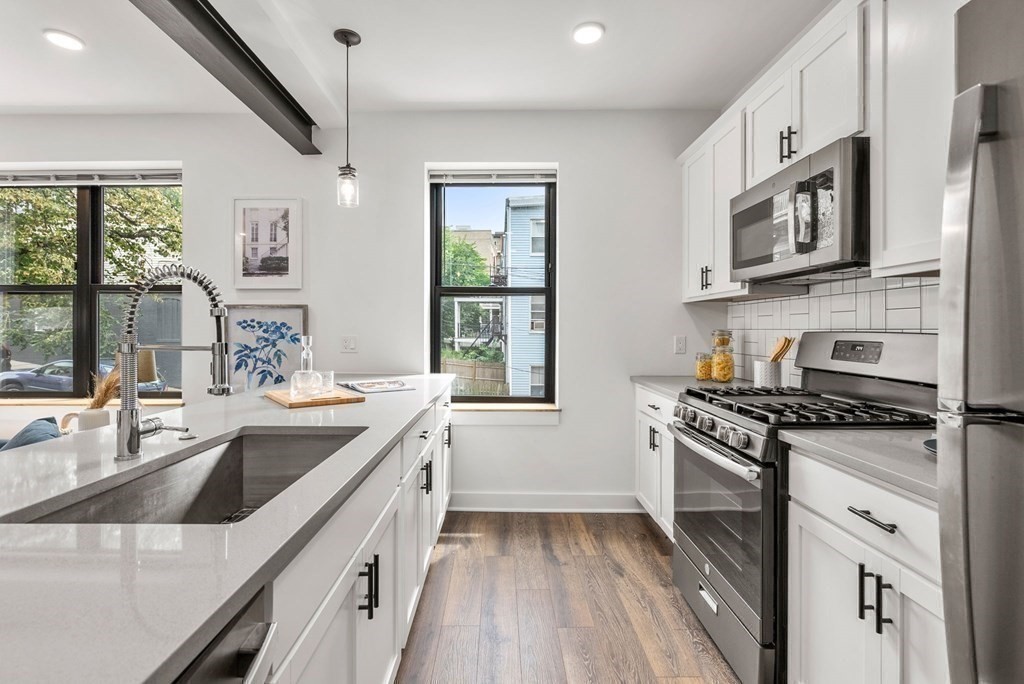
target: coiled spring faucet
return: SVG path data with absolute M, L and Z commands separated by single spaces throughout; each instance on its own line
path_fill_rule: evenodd
M 232 389 L 228 381 L 228 349 L 226 339 L 226 311 L 219 292 L 208 276 L 195 269 L 176 264 L 154 268 L 132 286 L 132 296 L 125 308 L 121 339 L 118 348 L 120 355 L 120 408 L 117 415 L 117 449 L 116 460 L 123 461 L 141 457 L 141 439 L 169 428 L 187 432 L 187 428 L 172 428 L 164 425 L 159 418 L 140 419 L 138 396 L 138 358 L 139 348 L 136 323 L 142 298 L 158 283 L 173 278 L 179 278 L 192 282 L 200 287 L 208 298 L 215 325 L 215 339 L 209 348 L 212 354 L 211 371 L 212 383 L 208 388 L 208 394 L 220 396 L 231 394 Z M 161 347 L 165 349 L 196 350 L 206 347 Z

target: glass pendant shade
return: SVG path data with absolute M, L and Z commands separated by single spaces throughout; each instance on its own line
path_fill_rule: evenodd
M 349 165 L 338 167 L 337 186 L 337 197 L 338 205 L 342 207 L 358 207 L 359 203 L 359 187 L 356 169 Z

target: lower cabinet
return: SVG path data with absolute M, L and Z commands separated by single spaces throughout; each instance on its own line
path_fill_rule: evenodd
M 811 683 L 939 683 L 948 681 L 941 588 L 797 502 L 789 503 L 788 656 L 789 681 Z
M 652 395 L 645 390 L 637 390 L 635 461 L 636 499 L 669 538 L 673 538 L 674 498 L 674 439 L 663 420 L 671 420 L 672 402 L 663 398 L 657 399 L 658 403 L 650 403 Z
M 275 664 L 267 681 L 273 684 L 387 684 L 394 681 L 427 573 L 432 552 L 447 510 L 450 481 L 450 440 L 446 421 L 421 440 L 418 435 L 396 447 L 272 584 L 273 619 L 279 623 L 278 636 L 283 635 L 270 656 Z M 413 458 L 402 457 L 401 452 L 410 443 L 420 452 Z

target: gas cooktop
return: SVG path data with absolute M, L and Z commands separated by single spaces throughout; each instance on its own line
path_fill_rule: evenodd
M 934 425 L 934 419 L 927 414 L 874 402 L 852 400 L 827 396 L 820 393 L 795 387 L 776 388 L 730 387 L 687 387 L 684 394 L 760 423 L 776 426 L 794 426 L 811 425 L 822 427 L 833 425 L 851 427 L 876 426 L 929 427 Z

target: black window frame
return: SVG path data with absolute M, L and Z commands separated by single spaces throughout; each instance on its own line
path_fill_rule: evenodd
M 463 403 L 487 403 L 554 404 L 556 387 L 555 331 L 556 253 L 556 181 L 532 182 L 501 182 L 488 183 L 430 183 L 430 289 L 430 368 L 433 373 L 441 372 L 441 302 L 444 297 L 463 296 L 489 296 L 502 297 L 520 295 L 544 295 L 546 319 L 544 364 L 545 372 L 544 395 L 539 397 L 529 396 L 500 396 L 452 395 L 452 401 Z M 452 186 L 467 187 L 492 187 L 496 185 L 507 187 L 522 187 L 543 188 L 545 199 L 545 258 L 547 271 L 544 286 L 536 287 L 483 286 L 457 287 L 442 285 L 443 266 L 444 188 Z
M 71 392 L 49 391 L 0 391 L 0 399 L 52 399 L 56 400 L 89 398 L 93 390 L 93 376 L 98 375 L 99 363 L 100 298 L 102 294 L 132 294 L 132 284 L 104 283 L 104 242 L 103 238 L 104 218 L 104 184 L 71 186 L 77 193 L 76 229 L 77 233 L 76 280 L 74 284 L 54 285 L 0 284 L 0 295 L 71 294 L 73 331 L 72 342 L 73 380 Z M 141 398 L 180 399 L 183 394 L 179 391 L 139 392 Z M 181 285 L 162 284 L 152 287 L 151 293 L 182 293 Z M 128 187 L 143 187 L 146 183 L 136 184 L 121 184 Z M 52 185 L 39 187 L 57 188 L 70 186 Z M 170 187 L 179 183 L 168 183 Z

